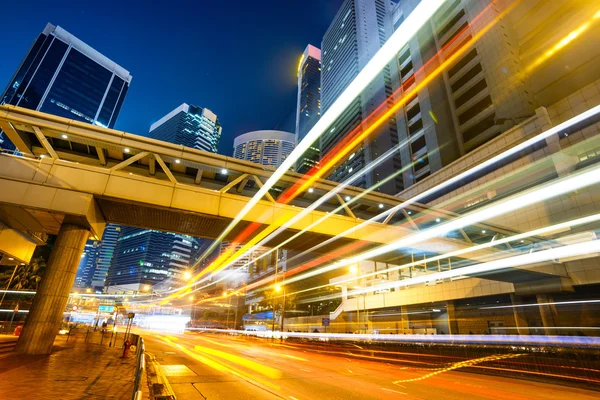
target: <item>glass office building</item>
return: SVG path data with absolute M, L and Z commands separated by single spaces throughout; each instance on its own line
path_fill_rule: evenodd
M 296 126 L 295 130 L 298 143 L 302 140 L 319 119 L 321 114 L 320 112 L 321 70 L 321 50 L 309 44 L 303 54 L 300 60 L 298 68 L 298 87 L 296 117 Z M 305 173 L 318 164 L 320 156 L 319 151 L 319 141 L 317 140 L 302 156 L 298 161 L 295 168 L 297 172 Z
M 150 127 L 149 137 L 197 149 L 217 153 L 222 129 L 217 117 L 213 112 L 208 109 L 186 104 L 184 103 L 159 120 Z
M 118 239 L 111 265 L 106 281 L 107 292 L 111 293 L 120 292 L 132 292 L 143 291 L 146 285 L 152 286 L 171 278 L 178 280 L 182 277 L 184 272 L 191 267 L 197 256 L 200 249 L 198 239 L 190 236 L 153 230 L 127 227 L 122 227 L 121 234 Z
M 111 128 L 114 126 L 132 79 L 129 72 L 62 28 L 48 23 L 44 30 L 34 42 L 0 98 L 0 104 L 9 104 Z M 2 148 L 15 149 L 8 139 L 2 135 L 0 145 Z

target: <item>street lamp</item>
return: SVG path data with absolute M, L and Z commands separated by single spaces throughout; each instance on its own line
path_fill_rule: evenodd
M 283 332 L 284 322 L 285 308 L 286 292 L 285 287 L 284 287 L 279 284 L 278 283 L 275 287 L 275 291 L 279 293 L 279 292 L 283 292 L 283 298 L 281 315 L 280 324 L 280 332 Z
M 192 275 L 193 274 L 189 271 L 185 271 L 183 275 L 184 279 L 190 279 Z

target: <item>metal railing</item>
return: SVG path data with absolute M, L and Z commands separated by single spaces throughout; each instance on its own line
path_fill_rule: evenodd
M 132 396 L 132 400 L 138 400 L 142 399 L 142 391 L 141 387 L 142 375 L 146 369 L 145 358 L 145 346 L 143 338 L 139 337 L 137 342 L 136 357 L 136 368 L 134 386 Z

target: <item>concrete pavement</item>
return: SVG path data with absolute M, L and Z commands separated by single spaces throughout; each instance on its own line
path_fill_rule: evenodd
M 563 400 L 567 397 L 585 400 L 598 398 L 598 392 L 547 383 L 451 371 L 442 371 L 432 375 L 432 370 L 421 367 L 407 367 L 382 362 L 345 357 L 339 354 L 316 353 L 305 347 L 253 338 L 206 334 L 166 335 L 154 335 L 145 333 L 147 351 L 155 354 L 178 399 L 202 400 L 211 399 L 268 399 L 283 398 L 293 400 L 318 399 L 388 399 L 392 398 L 423 399 L 521 399 L 525 400 L 548 399 Z
M 0 359 L 0 399 L 58 399 L 62 400 L 91 399 L 109 399 L 130 400 L 132 396 L 135 366 L 135 354 L 126 359 L 121 359 L 122 348 L 111 348 L 95 344 L 83 343 L 83 337 L 70 338 L 67 344 L 65 336 L 58 336 L 54 345 L 53 353 L 48 356 L 42 355 L 26 356 L 14 354 Z

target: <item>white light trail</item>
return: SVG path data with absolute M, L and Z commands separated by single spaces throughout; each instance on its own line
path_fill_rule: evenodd
M 525 238 L 557 232 L 567 229 L 593 222 L 600 221 L 600 214 L 593 215 L 545 227 L 493 241 L 467 248 L 462 249 L 455 251 L 405 264 L 369 273 L 363 274 L 357 277 L 350 278 L 339 281 L 302 290 L 292 293 L 294 294 L 306 292 L 327 287 L 355 281 L 361 279 L 412 267 L 412 266 L 419 265 L 453 257 L 456 257 L 473 252 L 484 249 L 498 246 L 506 243 L 515 242 Z
M 242 219 L 267 193 L 279 180 L 283 175 L 293 167 L 295 163 L 308 149 L 335 121 L 362 92 L 366 87 L 398 53 L 402 48 L 431 17 L 446 0 L 427 0 L 419 3 L 412 13 L 404 20 L 400 26 L 359 73 L 332 105 L 321 117 L 304 138 L 258 191 L 248 202 L 213 243 L 200 258 L 199 262 L 212 252 L 216 247 L 233 229 Z
M 503 309 L 510 308 L 533 307 L 545 306 L 558 305 L 568 305 L 581 304 L 600 303 L 600 300 L 580 300 L 576 301 L 570 301 L 556 302 L 538 303 L 526 304 L 508 305 L 498 306 L 480 307 L 480 309 Z
M 372 259 L 378 256 L 401 248 L 410 247 L 418 243 L 438 237 L 442 237 L 448 233 L 495 217 L 548 199 L 563 194 L 600 182 L 600 166 L 596 166 L 544 185 L 540 188 L 531 189 L 523 194 L 518 194 L 509 198 L 434 227 L 395 241 L 391 243 L 362 253 L 358 255 L 287 280 L 292 282 L 359 262 L 366 259 Z
M 357 295 L 364 294 L 380 290 L 398 287 L 405 287 L 445 279 L 462 276 L 468 276 L 490 272 L 511 267 L 515 267 L 533 264 L 568 257 L 573 257 L 593 253 L 600 252 L 600 240 L 594 240 L 592 241 L 545 250 L 474 265 L 447 271 L 439 272 L 402 280 L 349 291 L 348 295 Z

